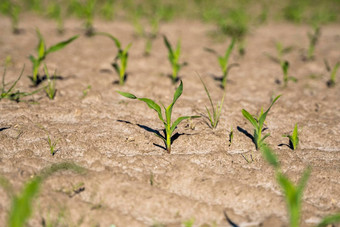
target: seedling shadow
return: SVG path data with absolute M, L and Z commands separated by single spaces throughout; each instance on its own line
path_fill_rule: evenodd
M 226 210 L 224 210 L 224 213 L 223 211 L 226 221 L 233 227 L 240 227 L 230 219 L 226 212 Z
M 2 127 L 1 129 L 0 127 L 0 132 L 6 130 L 10 128 L 11 127 Z
M 254 139 L 253 135 L 252 135 L 244 129 L 238 126 L 237 125 L 237 130 L 245 135 L 249 138 L 255 143 L 255 139 Z
M 292 150 L 294 150 L 294 148 L 292 143 L 289 139 L 289 143 L 290 144 L 282 143 L 278 145 L 279 147 L 286 146 Z
M 124 83 L 127 81 L 128 77 L 128 73 L 125 73 L 124 78 Z M 117 85 L 119 85 L 119 80 L 114 80 L 112 83 L 112 84 Z
M 183 78 L 181 76 L 177 76 L 177 78 L 173 79 L 171 74 L 167 74 L 166 76 L 170 79 L 171 79 L 171 80 L 173 83 L 174 84 L 181 80 Z
M 47 80 L 47 75 L 42 75 L 42 76 L 38 74 L 37 76 L 37 80 L 35 81 L 34 81 L 32 76 L 28 76 L 30 80 L 35 84 L 30 87 L 36 87 L 44 81 Z M 69 77 L 64 77 L 60 75 L 54 75 L 56 76 L 51 76 L 50 79 L 55 80 L 53 79 L 58 80 L 64 80 Z

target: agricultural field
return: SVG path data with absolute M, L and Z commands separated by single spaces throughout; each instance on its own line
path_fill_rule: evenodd
M 3 0 L 0 4 L 0 71 L 2 75 L 0 89 L 0 226 L 151 226 L 155 227 L 228 226 L 340 226 L 340 2 L 336 0 L 266 1 L 178 1 L 138 1 L 98 0 L 46 1 L 38 0 L 16 1 Z

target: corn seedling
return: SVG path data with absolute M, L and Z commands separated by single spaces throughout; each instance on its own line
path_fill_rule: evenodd
M 296 186 L 287 176 L 285 176 L 282 172 L 280 168 L 280 164 L 276 156 L 267 145 L 263 145 L 261 148 L 262 153 L 265 157 L 266 161 L 274 167 L 276 171 L 276 179 L 278 183 L 281 187 L 284 193 L 286 199 L 286 203 L 290 219 L 290 227 L 299 227 L 300 224 L 301 210 L 303 191 L 307 183 L 310 173 L 310 168 L 307 168 L 304 172 L 300 180 Z
M 38 74 L 39 68 L 42 62 L 46 57 L 47 55 L 51 53 L 59 50 L 63 48 L 73 41 L 78 38 L 78 35 L 74 36 L 67 40 L 58 43 L 48 48 L 46 48 L 44 39 L 39 30 L 36 30 L 39 40 L 39 42 L 37 48 L 37 57 L 30 55 L 29 58 L 32 63 L 33 67 L 33 74 L 30 78 L 32 82 L 35 86 L 41 83 L 43 79 Z
M 19 194 L 13 194 L 13 188 L 9 181 L 5 178 L 0 176 L 0 186 L 2 186 L 7 194 L 11 199 L 11 207 L 9 211 L 8 220 L 7 226 L 12 227 L 21 227 L 26 226 L 25 224 L 30 217 L 32 213 L 32 209 L 35 198 L 38 196 L 39 192 L 42 182 L 46 180 L 50 176 L 55 173 L 62 170 L 71 170 L 77 173 L 84 173 L 85 171 L 83 168 L 72 163 L 64 163 L 54 164 L 42 170 L 39 175 L 34 176 L 33 178 L 26 182 L 22 190 Z
M 275 102 L 279 99 L 281 95 L 279 95 L 274 99 L 269 107 L 266 112 L 263 113 L 263 109 L 261 109 L 261 112 L 258 118 L 257 119 L 255 118 L 248 112 L 244 109 L 242 111 L 243 116 L 253 125 L 254 129 L 254 134 L 253 139 L 257 150 L 264 144 L 264 140 L 270 135 L 269 133 L 265 135 L 262 137 L 263 126 L 268 113 L 271 108 Z
M 108 21 L 113 19 L 114 15 L 114 6 L 115 0 L 106 0 L 103 5 L 100 11 L 101 11 L 101 15 L 103 15 L 104 19 L 108 20 Z
M 52 79 L 51 79 L 47 68 L 45 64 L 44 66 L 44 71 L 47 78 L 47 83 L 48 83 L 46 87 L 45 88 L 46 95 L 47 95 L 50 100 L 53 100 L 55 98 L 56 92 L 57 92 L 55 83 L 56 79 L 55 80 L 56 76 L 54 72 L 54 74 Z
M 235 39 L 232 39 L 232 40 L 227 49 L 224 55 L 225 56 L 219 56 L 216 51 L 209 48 L 205 48 L 205 50 L 216 55 L 218 58 L 219 63 L 222 73 L 222 77 L 221 81 L 222 81 L 221 85 L 224 90 L 225 88 L 227 83 L 227 79 L 229 71 L 231 67 L 231 65 L 229 65 L 229 59 L 232 51 L 235 45 Z
M 59 34 L 62 34 L 64 31 L 64 23 L 62 14 L 60 5 L 58 4 L 60 3 L 51 3 L 51 4 L 48 8 L 47 12 L 48 16 L 55 20 L 57 24 L 57 30 Z
M 183 91 L 183 84 L 181 80 L 179 87 L 175 90 L 174 97 L 172 102 L 167 108 L 162 104 L 163 107 L 165 112 L 165 117 L 163 118 L 161 107 L 156 103 L 152 100 L 147 98 L 139 98 L 134 95 L 133 94 L 119 91 L 117 91 L 118 93 L 127 98 L 133 99 L 137 99 L 144 102 L 148 105 L 148 107 L 156 111 L 160 120 L 161 120 L 164 125 L 165 129 L 164 128 L 165 134 L 164 136 L 156 133 L 155 135 L 162 139 L 165 144 L 166 149 L 169 154 L 171 152 L 172 136 L 172 135 L 176 128 L 179 123 L 186 119 L 197 118 L 200 116 L 183 116 L 178 118 L 172 123 L 171 119 L 173 106 L 177 100 L 181 95 Z
M 19 28 L 18 30 L 19 14 L 21 9 L 19 5 L 14 2 L 10 0 L 2 0 L 0 3 L 0 13 L 2 13 L 10 17 L 12 30 L 13 34 L 19 34 L 20 32 Z
M 115 37 L 108 33 L 100 32 L 102 33 L 95 33 L 98 35 L 103 35 L 113 40 L 118 50 L 118 52 L 116 56 L 112 65 L 119 77 L 119 85 L 124 85 L 126 78 L 126 71 L 128 60 L 128 56 L 129 56 L 128 52 L 132 45 L 132 43 L 129 43 L 123 50 L 120 41 Z M 118 63 L 119 61 L 120 63 L 120 64 Z
M 57 152 L 56 148 L 58 141 L 56 141 L 52 142 L 52 141 L 49 135 L 48 134 L 48 139 L 47 139 L 51 154 L 52 154 L 52 156 Z
M 289 79 L 290 80 L 294 82 L 297 82 L 297 79 L 295 77 L 289 76 L 288 77 L 288 73 L 289 67 L 290 65 L 288 61 L 283 61 L 282 63 L 281 61 L 281 66 L 283 73 L 283 77 L 284 87 L 286 87 L 288 83 Z
M 94 35 L 93 21 L 94 17 L 94 11 L 96 3 L 96 0 L 88 0 L 85 3 L 84 7 L 83 5 L 83 14 L 85 17 L 85 30 L 86 28 L 85 34 L 90 37 Z
M 313 33 L 309 33 L 307 34 L 309 39 L 309 45 L 307 53 L 307 60 L 312 60 L 314 58 L 314 54 L 316 45 L 317 44 L 321 34 L 320 27 L 318 26 L 314 26 L 313 31 Z
M 215 107 L 213 102 L 212 101 L 210 94 L 205 84 L 200 76 L 198 75 L 204 87 L 206 93 L 208 97 L 211 107 L 212 111 L 210 112 L 208 108 L 205 105 L 206 110 L 208 114 L 208 118 L 210 123 L 210 127 L 213 129 L 215 129 L 217 126 L 219 122 L 222 108 L 224 102 L 225 92 L 224 93 L 221 101 L 219 105 L 218 103 L 216 107 Z
M 172 68 L 172 76 L 171 74 L 172 82 L 174 83 L 178 81 L 178 73 L 182 66 L 186 65 L 186 63 L 179 63 L 179 60 L 181 52 L 181 43 L 179 40 L 177 43 L 176 49 L 174 50 L 171 45 L 166 36 L 163 36 L 163 39 L 166 46 L 168 50 L 168 58 Z
M 21 78 L 24 70 L 24 66 L 18 78 L 18 79 L 14 81 L 12 85 L 11 84 L 9 88 L 7 91 L 6 86 L 9 84 L 5 84 L 5 80 L 6 68 L 5 68 L 2 79 L 2 86 L 0 90 L 1 91 L 0 96 L 0 101 L 3 99 L 8 99 L 13 101 L 20 102 L 22 97 L 30 96 L 34 94 L 39 92 L 42 89 L 38 89 L 32 92 L 23 92 L 17 91 L 15 92 L 13 91 L 17 83 Z
M 283 135 L 283 137 L 288 137 L 289 139 L 289 145 L 291 149 L 296 150 L 299 142 L 298 128 L 296 123 L 292 134 L 293 135 Z
M 340 66 L 340 62 L 337 62 L 333 68 L 332 70 L 331 68 L 326 60 L 325 59 L 325 63 L 327 70 L 327 71 L 331 71 L 330 76 L 330 80 L 327 81 L 327 86 L 330 87 L 334 87 L 335 85 L 336 75 L 338 70 Z

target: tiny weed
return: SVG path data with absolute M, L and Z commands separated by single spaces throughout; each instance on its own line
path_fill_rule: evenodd
M 49 99 L 52 100 L 54 99 L 57 91 L 56 89 L 55 80 L 55 72 L 52 79 L 50 78 L 48 70 L 45 64 L 44 66 L 44 71 L 47 78 L 47 82 L 48 82 L 47 86 L 45 87 L 45 91 Z
M 13 101 L 20 102 L 22 97 L 30 96 L 39 92 L 42 89 L 38 89 L 32 92 L 22 92 L 18 91 L 14 92 L 13 91 L 17 83 L 21 78 L 24 70 L 24 66 L 20 74 L 20 75 L 17 80 L 16 79 L 7 91 L 5 87 L 9 84 L 5 84 L 5 80 L 6 68 L 5 68 L 2 79 L 2 86 L 0 90 L 0 101 L 3 99 L 8 99 Z
M 163 118 L 161 107 L 156 103 L 152 100 L 147 98 L 137 98 L 134 94 L 118 91 L 117 90 L 118 93 L 127 98 L 133 99 L 137 99 L 144 102 L 148 105 L 148 107 L 156 111 L 160 120 L 161 120 L 164 125 L 165 129 L 164 128 L 165 133 L 164 137 L 158 133 L 154 134 L 164 141 L 167 152 L 169 153 L 171 152 L 172 136 L 172 135 L 176 128 L 179 123 L 186 119 L 197 118 L 201 116 L 183 116 L 178 118 L 172 123 L 171 119 L 172 111 L 174 105 L 177 100 L 181 95 L 183 91 L 183 84 L 181 80 L 179 87 L 176 89 L 172 103 L 166 108 L 162 103 L 165 113 L 165 118 Z
M 283 137 L 288 137 L 289 139 L 289 145 L 291 149 L 296 150 L 299 142 L 298 127 L 296 123 L 292 134 L 293 135 L 283 135 Z
M 39 30 L 37 30 L 37 35 L 39 39 L 39 43 L 37 47 L 37 58 L 36 58 L 31 55 L 30 54 L 29 58 L 32 63 L 33 67 L 33 74 L 30 78 L 32 82 L 35 86 L 42 82 L 43 78 L 39 77 L 38 73 L 40 65 L 47 55 L 51 53 L 59 50 L 63 48 L 73 41 L 78 38 L 78 35 L 74 36 L 71 38 L 67 40 L 58 43 L 46 49 L 45 44 L 45 42 Z
M 235 39 L 233 38 L 226 51 L 224 56 L 219 56 L 216 51 L 209 48 L 205 48 L 205 50 L 216 55 L 218 59 L 222 73 L 222 80 L 221 78 L 222 83 L 221 85 L 223 89 L 225 89 L 227 81 L 228 74 L 231 67 L 230 68 L 229 61 L 230 55 L 235 45 Z
M 171 79 L 172 77 L 172 82 L 174 83 L 178 81 L 178 75 L 179 71 L 182 67 L 183 66 L 187 64 L 185 63 L 179 63 L 179 60 L 181 52 L 181 44 L 180 40 L 178 40 L 177 45 L 175 51 L 172 47 L 166 36 L 163 36 L 163 39 L 166 46 L 168 50 L 168 58 L 170 63 L 172 67 L 172 74 Z
M 56 148 L 58 141 L 59 140 L 52 142 L 53 141 L 49 138 L 51 137 L 48 135 L 48 139 L 47 140 L 49 145 L 50 151 L 52 155 L 53 156 L 58 150 Z
M 314 55 L 316 44 L 317 44 L 321 34 L 321 30 L 319 26 L 314 26 L 313 29 L 313 33 L 309 33 L 307 34 L 309 39 L 309 46 L 308 48 L 306 60 L 312 60 L 314 59 Z
M 335 85 L 336 75 L 338 70 L 340 66 L 340 62 L 337 62 L 333 68 L 332 71 L 331 68 L 328 63 L 326 59 L 325 61 L 325 63 L 327 70 L 327 71 L 331 71 L 331 72 L 330 75 L 330 80 L 327 81 L 327 86 L 330 87 L 334 87 Z
M 205 84 L 200 76 L 198 75 L 203 85 L 209 100 L 211 106 L 212 112 L 210 112 L 208 108 L 205 105 L 206 109 L 207 113 L 208 113 L 208 117 L 210 122 L 210 127 L 213 129 L 215 129 L 217 126 L 219 122 L 222 108 L 224 101 L 225 93 L 224 93 L 221 101 L 220 104 L 217 105 L 215 109 L 215 107 L 213 103 L 209 92 Z
M 82 93 L 82 98 L 85 98 L 88 94 L 88 92 L 93 88 L 91 87 L 93 86 L 89 85 L 82 91 L 83 95 Z
M 89 37 L 93 36 L 94 34 L 93 22 L 94 18 L 94 11 L 96 4 L 96 0 L 87 0 L 83 6 L 83 14 L 85 18 L 85 34 Z
M 281 95 L 279 95 L 274 99 L 269 107 L 266 112 L 263 113 L 263 109 L 261 109 L 261 112 L 258 118 L 257 119 L 255 118 L 248 112 L 244 109 L 242 111 L 243 116 L 253 125 L 254 129 L 254 134 L 253 138 L 257 151 L 264 143 L 264 139 L 265 139 L 270 135 L 269 133 L 265 135 L 262 137 L 263 126 L 267 115 L 269 111 L 275 102 L 279 99 Z
M 118 50 L 118 52 L 115 58 L 114 63 L 112 63 L 112 65 L 119 76 L 119 85 L 124 85 L 126 78 L 126 71 L 128 60 L 128 56 L 129 56 L 128 52 L 132 45 L 132 43 L 129 43 L 125 49 L 122 49 L 122 47 L 120 41 L 115 37 L 108 33 L 95 33 L 98 35 L 103 35 L 113 40 Z M 120 64 L 117 62 L 120 61 Z

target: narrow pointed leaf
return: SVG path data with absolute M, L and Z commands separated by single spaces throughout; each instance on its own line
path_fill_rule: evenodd
M 147 98 L 138 98 L 138 100 L 145 102 L 148 106 L 150 108 L 154 110 L 158 113 L 159 119 L 164 122 L 164 119 L 163 119 L 160 106 L 152 100 Z
M 134 95 L 130 93 L 118 91 L 115 91 L 118 93 L 123 96 L 127 98 L 133 99 L 137 99 L 138 98 Z
M 169 55 L 174 56 L 174 55 L 171 45 L 168 40 L 166 36 L 163 36 L 163 39 L 166 46 L 169 52 Z
M 261 150 L 263 155 L 267 162 L 275 168 L 278 168 L 279 167 L 279 163 L 277 158 L 275 154 L 273 152 L 269 147 L 270 146 L 264 145 L 262 147 L 261 145 Z
M 76 36 L 74 36 L 69 39 L 56 44 L 56 45 L 51 46 L 46 52 L 45 54 L 47 55 L 49 53 L 57 51 L 63 48 L 70 43 L 79 37 L 77 34 Z
M 243 116 L 254 126 L 255 130 L 256 129 L 258 128 L 258 124 L 257 122 L 251 114 L 244 109 L 242 111 Z
M 260 118 L 259 119 L 259 125 L 262 126 L 264 122 L 269 111 L 275 102 L 279 99 L 281 95 L 278 95 L 273 101 L 270 106 L 265 113 L 261 114 Z

